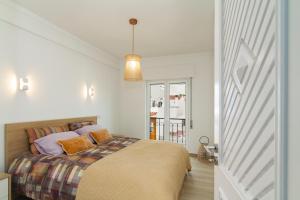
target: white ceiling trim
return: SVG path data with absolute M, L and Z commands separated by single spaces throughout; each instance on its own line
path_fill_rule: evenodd
M 179 66 L 183 66 L 198 65 L 200 59 L 201 60 L 205 60 L 209 59 L 213 60 L 213 52 L 209 51 L 203 51 L 203 52 L 188 54 L 173 55 L 156 57 L 147 57 L 142 60 L 142 64 L 143 68 L 155 68 L 166 67 Z
M 30 33 L 36 36 L 54 43 L 62 47 L 73 51 L 78 53 L 106 66 L 114 68 L 119 70 L 119 59 L 112 55 L 103 51 L 80 39 L 74 35 L 60 28 L 28 10 L 10 1 L 6 0 L 0 0 L 0 20 L 3 22 Z

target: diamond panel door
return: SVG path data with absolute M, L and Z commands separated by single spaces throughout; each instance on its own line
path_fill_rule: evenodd
M 277 177 L 277 160 L 276 155 L 277 141 L 277 108 L 278 104 L 277 99 L 277 72 L 278 68 L 276 59 L 277 53 L 277 23 L 276 12 L 277 0 L 224 0 L 218 2 L 221 6 L 221 19 L 220 23 L 221 29 L 220 74 L 219 78 L 221 87 L 220 102 L 221 111 L 220 122 L 220 165 L 217 170 L 219 175 L 217 182 L 219 195 L 217 199 L 240 199 L 244 200 L 251 199 L 272 200 L 276 199 Z

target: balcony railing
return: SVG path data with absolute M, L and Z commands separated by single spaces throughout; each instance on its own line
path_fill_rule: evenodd
M 167 133 L 165 133 L 165 127 L 166 123 L 165 122 L 165 118 L 150 117 L 150 139 L 157 140 L 168 140 L 168 141 L 180 144 L 186 145 L 186 119 L 176 118 L 170 118 L 169 127 Z

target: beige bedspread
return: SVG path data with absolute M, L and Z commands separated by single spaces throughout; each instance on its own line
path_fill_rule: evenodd
M 91 165 L 84 171 L 83 176 L 80 182 L 76 198 L 78 200 L 177 200 L 182 186 L 186 171 L 191 169 L 191 167 L 188 152 L 180 145 L 164 142 L 159 142 L 142 140 L 130 146 L 100 160 Z

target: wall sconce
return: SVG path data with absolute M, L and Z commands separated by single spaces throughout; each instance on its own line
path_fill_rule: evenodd
M 94 87 L 91 86 L 88 91 L 90 97 L 93 98 L 95 95 L 95 91 Z
M 27 78 L 20 78 L 19 83 L 19 88 L 21 91 L 25 91 L 29 90 L 29 79 Z

